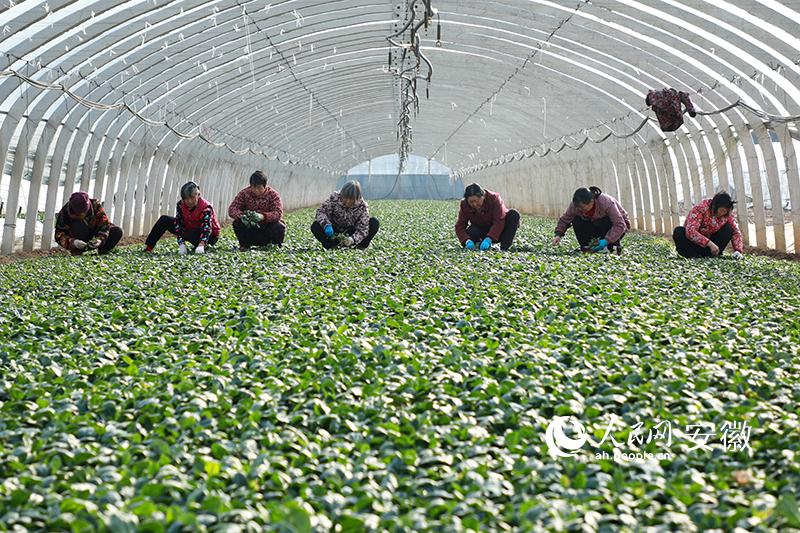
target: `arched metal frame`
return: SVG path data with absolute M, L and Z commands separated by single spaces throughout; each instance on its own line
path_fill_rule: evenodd
M 0 151 L 11 172 L 0 177 L 7 218 L 0 242 L 0 254 L 15 250 L 15 211 L 33 214 L 44 205 L 42 242 L 36 240 L 36 216 L 26 216 L 22 249 L 51 248 L 54 216 L 69 193 L 79 188 L 103 200 L 112 219 L 128 234 L 144 234 L 160 213 L 173 211 L 180 182 L 194 178 L 221 212 L 254 168 L 268 171 L 289 207 L 311 205 L 324 197 L 347 168 L 397 149 L 398 83 L 387 67 L 388 41 L 408 3 L 357 0 L 203 1 L 24 0 L 0 7 L 0 122 Z M 620 135 L 632 132 L 648 115 L 643 98 L 648 89 L 672 86 L 688 91 L 701 111 L 714 111 L 738 101 L 778 117 L 793 117 L 800 112 L 800 6 L 786 0 L 511 0 L 503 3 L 433 1 L 443 31 L 439 44 L 434 23 L 423 36 L 421 48 L 435 66 L 428 99 L 422 98 L 413 126 L 414 153 L 439 160 L 460 175 L 500 190 L 510 204 L 534 214 L 557 215 L 574 187 L 594 183 L 621 197 L 638 229 L 669 234 L 693 203 L 719 189 L 733 189 L 740 203 L 739 216 L 748 244 L 791 251 L 800 238 L 800 185 L 795 144 L 800 136 L 795 122 L 768 120 L 739 106 L 719 114 L 699 115 L 675 133 L 662 133 L 653 120 L 628 138 L 593 142 L 612 131 Z M 131 111 L 150 121 L 167 122 L 168 126 L 149 125 Z M 71 94 L 44 86 L 62 85 Z M 20 194 L 25 177 L 27 199 Z

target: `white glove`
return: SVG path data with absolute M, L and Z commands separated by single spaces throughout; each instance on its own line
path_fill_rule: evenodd
M 99 238 L 95 238 L 93 239 L 87 243 L 87 248 L 91 250 L 99 248 L 101 244 L 101 242 Z
M 187 253 L 187 249 L 185 243 L 181 243 L 179 244 L 178 253 L 180 255 L 186 255 Z
M 204 244 L 201 243 L 195 248 L 194 253 L 197 254 L 204 254 L 205 252 Z
M 84 241 L 79 239 L 74 239 L 72 244 L 73 248 L 74 248 L 78 250 L 82 250 L 86 249 L 88 243 Z
M 350 247 L 354 246 L 354 241 L 352 237 L 348 237 L 343 241 L 343 245 L 346 247 Z
M 733 255 L 732 253 L 732 258 L 737 259 L 735 260 L 740 260 L 744 257 L 742 253 L 738 251 L 734 251 Z
M 557 246 L 559 245 L 562 238 L 561 236 L 557 235 L 553 238 L 552 243 L 553 246 Z
M 261 213 L 256 212 L 254 216 L 254 218 L 258 220 L 260 222 L 264 220 L 265 216 Z

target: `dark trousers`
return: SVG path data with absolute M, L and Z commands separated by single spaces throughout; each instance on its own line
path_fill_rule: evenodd
M 312 233 L 318 241 L 322 244 L 325 249 L 329 249 L 337 247 L 338 243 L 334 240 L 327 237 L 324 232 L 324 228 L 316 221 L 313 222 L 311 228 Z M 379 229 L 379 222 L 377 218 L 371 217 L 369 221 L 369 229 L 367 237 L 362 240 L 356 247 L 363 250 L 367 248 Z M 355 226 L 344 232 L 351 236 L 355 233 Z
M 70 234 L 73 238 L 88 242 L 97 236 L 98 232 L 96 228 L 91 228 L 82 220 L 71 221 L 70 228 Z M 108 236 L 104 243 L 97 249 L 99 254 L 104 254 L 110 252 L 118 243 L 122 237 L 123 233 L 121 228 L 111 225 Z M 69 251 L 73 255 L 80 255 L 88 250 L 77 250 L 73 249 Z
M 255 246 L 266 246 L 272 244 L 282 245 L 285 237 L 286 226 L 281 221 L 267 224 L 260 224 L 254 227 L 245 226 L 238 218 L 233 224 L 234 232 L 240 245 L 244 247 Z
M 153 226 L 145 242 L 146 246 L 153 249 L 166 231 L 177 236 L 175 229 L 175 217 L 171 217 L 167 215 L 162 215 Z M 201 231 L 198 227 L 198 229 L 183 230 L 182 238 L 195 246 L 199 246 Z M 211 235 L 208 241 L 208 245 L 215 245 L 219 238 Z
M 685 227 L 679 226 L 674 229 L 673 234 L 673 239 L 675 243 L 678 254 L 686 258 L 707 257 L 711 256 L 711 251 L 706 247 L 700 246 L 687 238 Z M 708 237 L 713 242 L 718 246 L 721 254 L 731 240 L 733 235 L 733 228 L 728 224 L 726 224 L 716 232 Z
M 520 215 L 518 211 L 511 209 L 506 214 L 504 227 L 500 235 L 499 241 L 492 241 L 501 243 L 501 250 L 507 250 L 512 244 L 517 230 L 520 224 Z M 488 234 L 491 228 L 490 226 L 480 226 L 472 224 L 466 230 L 469 238 L 478 245 Z
M 573 230 L 581 248 L 588 248 L 593 238 L 603 239 L 613 225 L 609 217 L 605 217 L 595 220 L 591 220 L 576 215 L 572 223 Z M 611 248 L 619 245 L 621 238 L 615 242 L 607 244 Z

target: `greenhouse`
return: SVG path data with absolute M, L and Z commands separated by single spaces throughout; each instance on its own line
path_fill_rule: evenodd
M 800 177 L 800 0 L 553 0 L 457 1 L 271 0 L 2 0 L 0 9 L 0 531 L 332 531 L 800 531 Z

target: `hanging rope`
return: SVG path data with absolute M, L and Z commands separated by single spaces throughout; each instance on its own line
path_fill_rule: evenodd
M 551 40 L 580 10 L 584 6 L 590 3 L 591 0 L 581 0 L 567 17 L 561 20 L 554 29 L 553 28 L 546 38 L 539 42 L 533 50 L 513 72 L 501 83 L 497 89 L 478 105 L 478 107 L 467 116 L 445 139 L 434 151 L 429 157 L 434 158 L 443 147 L 487 104 L 493 101 L 506 85 L 520 73 L 525 70 L 528 65 L 536 56 L 544 46 L 548 44 Z
M 784 123 L 800 121 L 800 115 L 788 116 L 787 117 L 769 114 L 759 109 L 753 107 L 738 100 L 735 104 L 743 108 L 761 118 L 766 122 L 771 123 Z
M 483 162 L 460 170 L 453 174 L 457 177 L 462 178 L 466 175 L 492 167 L 532 157 L 542 158 L 554 153 L 560 153 L 565 147 L 576 151 L 581 149 L 590 141 L 597 144 L 604 142 L 613 136 L 618 139 L 627 139 L 635 135 L 644 128 L 646 124 L 654 119 L 646 116 L 636 128 L 627 133 L 616 133 L 607 122 L 592 129 L 603 127 L 608 128 L 609 132 L 598 138 L 592 138 L 588 129 L 584 129 L 532 147 L 523 148 L 512 153 L 502 155 L 492 160 Z M 800 121 L 800 115 L 792 116 L 781 116 L 769 114 L 738 100 L 722 108 L 711 111 L 696 111 L 698 115 L 710 116 L 724 113 L 736 107 L 740 107 L 759 117 L 766 123 L 784 123 Z M 567 137 L 572 137 L 577 133 L 581 133 L 586 137 L 576 144 L 572 145 L 567 142 Z M 561 144 L 557 149 L 547 145 L 561 142 Z M 650 108 L 645 108 L 637 112 L 642 113 Z M 539 153 L 536 149 L 544 149 Z M 626 117 L 632 116 L 630 112 Z M 612 122 L 619 120 L 615 118 Z
M 54 68 L 42 65 L 38 62 L 31 61 L 4 51 L 3 55 L 14 62 L 22 62 L 26 65 L 42 71 L 48 71 L 57 76 L 69 77 L 71 75 L 76 75 L 84 82 L 98 89 L 102 89 L 106 86 L 110 88 L 112 92 L 121 94 L 120 100 L 124 101 L 125 98 L 130 97 L 135 101 L 140 99 L 146 102 L 147 107 L 151 105 L 150 97 L 139 95 L 133 92 L 123 92 L 112 84 L 108 79 L 98 83 L 95 79 L 89 78 L 78 69 L 70 74 L 61 67 Z M 173 111 L 170 112 L 165 106 L 158 106 L 160 111 L 164 111 L 165 115 L 171 113 L 173 117 L 179 117 L 181 121 L 186 123 L 193 127 L 199 127 L 204 130 L 231 138 L 246 144 L 255 145 L 263 145 L 274 151 L 284 152 L 287 156 L 292 157 L 289 153 L 284 150 L 250 139 L 229 133 L 214 127 L 203 124 L 197 124 L 187 118 L 180 113 Z M 281 159 L 277 158 L 271 159 L 286 164 Z
M 12 69 L 4 71 L 0 71 L 0 78 L 14 77 L 40 90 L 52 90 L 59 91 L 68 96 L 80 104 L 90 109 L 102 111 L 123 110 L 128 112 L 147 126 L 165 128 L 178 137 L 185 140 L 192 140 L 199 139 L 214 147 L 227 149 L 231 153 L 238 156 L 249 154 L 263 157 L 271 161 L 277 161 L 283 164 L 304 166 L 333 174 L 337 173 L 332 169 L 294 159 L 289 153 L 283 150 L 266 145 L 273 150 L 283 152 L 288 157 L 284 159 L 271 155 L 262 150 L 255 150 L 251 148 L 235 148 L 226 142 L 216 142 L 207 137 L 202 131 L 194 133 L 187 133 L 180 131 L 166 121 L 159 121 L 153 120 L 141 114 L 125 102 L 120 102 L 112 104 L 107 104 L 87 99 L 77 95 L 61 84 L 50 84 L 38 81 Z M 194 126 L 194 128 L 201 128 L 201 126 Z
M 236 3 L 242 10 L 243 15 L 250 19 L 257 32 L 263 35 L 268 43 L 279 55 L 289 72 L 292 78 L 316 103 L 337 125 L 340 129 L 365 156 L 368 157 L 368 152 L 355 138 L 351 136 L 338 120 L 336 116 L 329 110 L 297 75 L 293 68 L 292 63 L 276 45 L 272 40 L 269 34 L 259 26 L 255 19 L 248 14 L 244 5 L 237 0 Z
M 399 142 L 398 155 L 398 180 L 412 151 L 413 137 L 413 129 L 411 125 L 412 111 L 415 117 L 419 114 L 419 104 L 420 100 L 417 90 L 417 80 L 425 80 L 429 87 L 433 72 L 433 65 L 422 51 L 419 31 L 423 26 L 427 29 L 437 11 L 431 5 L 431 0 L 424 0 L 421 6 L 412 0 L 408 2 L 405 12 L 406 22 L 401 28 L 385 38 L 395 49 L 389 49 L 388 66 L 398 83 L 399 117 L 396 126 L 396 135 Z M 441 24 L 437 24 L 437 46 L 441 45 Z M 423 63 L 428 70 L 425 76 L 420 75 L 420 70 Z M 429 94 L 427 86 L 425 95 Z M 407 59 L 411 61 L 407 66 Z M 417 13 L 418 8 L 421 12 Z

